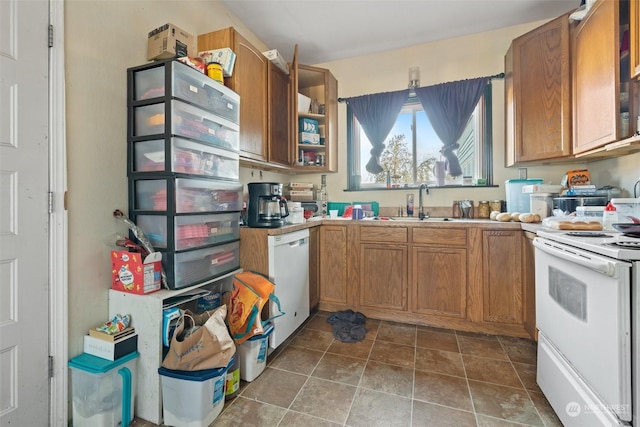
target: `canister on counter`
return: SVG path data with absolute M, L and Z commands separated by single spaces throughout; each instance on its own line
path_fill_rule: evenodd
M 479 201 L 478 208 L 478 218 L 483 219 L 489 219 L 490 217 L 491 210 L 490 206 L 489 201 Z
M 493 200 L 489 202 L 490 210 L 491 211 L 504 212 L 503 207 L 503 203 L 505 203 L 501 200 Z
M 453 201 L 452 208 L 452 217 L 455 218 L 460 218 L 461 216 L 461 212 L 460 205 L 459 201 Z

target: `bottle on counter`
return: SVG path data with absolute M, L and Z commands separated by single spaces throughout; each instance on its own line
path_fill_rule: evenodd
M 608 231 L 614 231 L 612 224 L 618 223 L 617 212 L 615 207 L 610 201 L 604 209 L 603 214 L 602 224 L 603 226 L 603 230 Z

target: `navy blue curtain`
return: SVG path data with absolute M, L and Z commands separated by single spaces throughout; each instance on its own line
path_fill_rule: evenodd
M 376 175 L 384 171 L 382 167 L 379 163 L 380 157 L 385 148 L 384 141 L 392 129 L 403 106 L 409 95 L 409 89 L 398 91 L 367 95 L 355 97 L 345 98 L 372 145 L 370 153 L 371 157 L 366 166 L 366 170 L 371 173 Z
M 414 89 L 434 130 L 443 143 L 443 147 L 441 151 L 447 162 L 447 171 L 452 176 L 461 176 L 462 172 L 455 150 L 459 147 L 457 143 L 486 86 L 490 80 L 490 76 L 446 83 Z

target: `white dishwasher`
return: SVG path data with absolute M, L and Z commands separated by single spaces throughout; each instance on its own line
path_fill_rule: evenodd
M 305 229 L 284 234 L 268 236 L 268 243 L 269 277 L 275 285 L 274 293 L 280 301 L 284 315 L 274 319 L 274 330 L 270 337 L 269 346 L 274 349 L 284 342 L 309 316 L 309 229 Z M 271 306 L 271 313 L 278 313 L 277 309 L 273 307 L 274 303 L 270 302 Z

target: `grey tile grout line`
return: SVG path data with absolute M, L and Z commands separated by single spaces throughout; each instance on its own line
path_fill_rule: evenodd
M 481 425 L 480 424 L 478 418 L 478 413 L 475 407 L 475 405 L 469 382 L 469 380 L 465 365 L 461 347 L 460 343 L 458 339 L 458 334 L 456 330 L 455 334 L 456 340 L 456 344 L 457 344 L 461 362 L 462 362 L 462 366 L 464 374 L 465 381 L 467 386 L 467 390 L 471 405 L 475 421 L 477 426 Z

